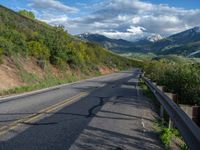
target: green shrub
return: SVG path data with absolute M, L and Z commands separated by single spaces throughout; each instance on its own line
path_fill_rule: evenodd
M 177 94 L 179 98 L 179 102 L 181 103 L 188 104 L 200 104 L 200 78 L 199 73 L 200 75 L 200 69 L 198 65 L 191 63 L 186 62 L 184 63 L 179 63 L 160 61 L 152 61 L 150 62 L 146 62 L 144 66 L 144 70 L 145 70 L 147 76 L 154 81 L 156 81 L 158 84 L 165 85 L 169 91 Z
M 14 47 L 13 43 L 10 41 L 2 37 L 0 37 L 0 47 L 5 55 L 10 56 L 12 54 Z
M 50 56 L 50 53 L 48 48 L 43 44 L 39 42 L 35 41 L 32 41 L 28 43 L 28 47 L 30 54 L 40 60 L 48 60 Z
M 160 138 L 162 142 L 163 142 L 166 147 L 169 147 L 172 137 L 174 136 L 173 131 L 172 129 L 166 128 L 162 128 L 161 134 Z

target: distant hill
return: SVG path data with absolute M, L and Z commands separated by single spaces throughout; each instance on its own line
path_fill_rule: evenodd
M 133 42 L 121 39 L 112 39 L 100 34 L 84 33 L 77 36 L 83 40 L 84 40 L 97 43 L 110 50 L 119 53 L 136 52 L 147 52 L 145 51 L 149 50 L 149 45 L 157 41 L 162 39 L 162 37 L 160 35 L 156 34 L 154 34 L 150 36 L 143 38 Z
M 181 54 L 186 56 L 189 55 L 194 52 L 200 49 L 200 27 L 194 27 L 194 28 L 181 32 L 177 34 L 172 35 L 159 41 L 154 43 L 150 46 L 153 52 L 160 54 Z
M 112 39 L 107 37 L 103 35 L 98 34 L 84 33 L 85 34 L 81 34 L 77 36 L 82 39 L 83 40 L 84 40 L 97 43 L 98 44 L 99 44 L 105 48 L 106 48 L 114 52 L 122 53 L 129 52 L 136 52 L 141 50 L 132 42 L 127 41 L 122 39 Z

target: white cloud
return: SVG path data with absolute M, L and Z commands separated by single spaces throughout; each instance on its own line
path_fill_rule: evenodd
M 120 31 L 107 32 L 103 31 L 105 32 L 95 32 L 101 34 L 113 39 L 124 39 L 128 41 L 134 41 L 140 38 L 143 38 L 144 36 L 144 34 L 139 34 L 131 32 L 118 32 Z
M 141 17 L 137 16 L 132 18 L 132 23 L 135 24 L 139 23 L 141 21 Z
M 142 27 L 138 27 L 130 26 L 130 29 L 127 29 L 128 32 L 136 34 L 142 34 L 146 29 Z
M 98 31 L 94 33 L 97 33 L 102 34 L 110 38 L 117 39 L 124 39 L 129 41 L 133 41 L 139 39 L 137 38 L 142 38 L 145 36 L 143 35 L 148 36 L 144 33 L 145 29 L 145 28 L 137 26 L 139 27 L 137 27 L 132 26 L 128 29 L 126 29 L 128 30 L 123 32 L 117 31 Z
M 63 24 L 70 33 L 75 34 L 86 32 L 100 33 L 112 38 L 121 38 L 125 39 L 134 40 L 138 38 L 153 34 L 161 34 L 162 36 L 166 36 L 191 28 L 200 24 L 200 9 L 188 9 L 172 7 L 168 5 L 164 4 L 155 4 L 138 0 L 104 0 L 100 2 L 89 7 L 88 6 L 89 12 L 94 12 L 80 17 L 74 18 L 67 16 L 65 12 L 77 12 L 77 9 L 72 7 L 67 6 L 58 1 L 54 0 L 32 0 L 31 6 L 43 9 L 48 7 L 55 10 L 63 10 L 63 15 L 58 15 L 53 11 L 48 11 L 48 17 L 44 13 L 39 17 L 51 24 Z M 53 14 L 51 17 L 49 14 Z M 79 13 L 82 14 L 82 12 Z
M 60 11 L 66 13 L 74 13 L 78 11 L 78 9 L 73 7 L 68 6 L 64 4 L 59 1 L 55 0 L 31 0 L 31 3 L 28 5 L 31 7 L 39 9 L 53 9 L 57 11 Z

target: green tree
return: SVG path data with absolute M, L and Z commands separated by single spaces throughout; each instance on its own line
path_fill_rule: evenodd
M 29 18 L 34 19 L 35 19 L 35 16 L 33 12 L 31 11 L 24 10 L 20 10 L 18 13 Z

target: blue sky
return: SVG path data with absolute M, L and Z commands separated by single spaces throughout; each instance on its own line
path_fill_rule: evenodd
M 200 1 L 198 0 L 145 0 L 146 2 L 150 2 L 156 4 L 167 4 L 171 6 L 178 7 L 180 7 L 188 9 L 196 9 L 200 8 Z
M 196 26 L 200 25 L 200 0 L 0 0 L 0 4 L 10 8 L 16 11 L 23 9 L 32 10 L 35 14 L 37 19 L 44 21 L 52 25 L 57 25 L 61 24 L 72 34 L 78 34 L 86 32 L 98 33 L 103 34 L 109 37 L 118 39 L 120 38 L 132 41 L 144 37 L 159 34 L 162 36 L 168 36 L 172 34 L 177 33 Z

